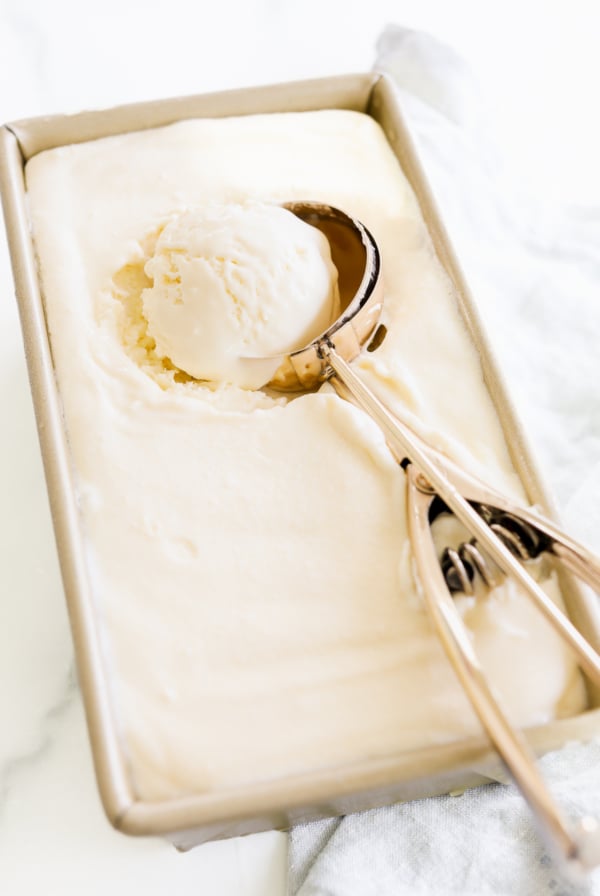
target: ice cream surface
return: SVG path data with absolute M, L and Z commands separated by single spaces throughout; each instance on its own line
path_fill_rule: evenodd
M 25 172 L 50 336 L 76 482 L 88 568 L 103 634 L 102 641 L 127 764 L 138 798 L 154 799 L 254 785 L 265 780 L 369 762 L 477 734 L 481 729 L 431 628 L 414 576 L 407 530 L 405 473 L 393 460 L 375 423 L 325 385 L 319 391 L 289 400 L 263 392 L 200 382 L 181 369 L 160 345 L 167 329 L 151 319 L 149 296 L 168 224 L 210 204 L 308 200 L 330 203 L 362 221 L 378 241 L 384 265 L 386 338 L 377 350 L 357 358 L 356 370 L 395 412 L 450 456 L 510 495 L 522 495 L 472 342 L 459 313 L 454 290 L 432 247 L 418 204 L 380 127 L 369 117 L 352 111 L 332 111 L 183 121 L 168 127 L 54 149 L 30 159 Z M 577 712 L 586 702 L 573 657 L 526 597 L 509 582 L 488 595 L 456 599 L 490 680 L 513 722 L 528 726 Z M 539 567 L 546 589 L 560 602 L 557 583 Z
M 248 389 L 262 387 L 278 366 L 279 360 L 264 369 L 244 364 L 244 358 L 267 358 L 305 346 L 326 329 L 340 313 L 336 271 L 327 239 L 321 232 L 281 206 L 254 201 L 243 204 L 210 203 L 174 216 L 160 233 L 153 254 L 144 269 L 153 282 L 142 294 L 143 310 L 148 323 L 148 334 L 155 340 L 157 353 L 196 379 L 232 383 Z

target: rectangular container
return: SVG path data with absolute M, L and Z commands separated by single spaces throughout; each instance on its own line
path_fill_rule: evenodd
M 453 252 L 405 124 L 392 83 L 384 76 L 370 73 L 218 93 L 125 106 L 110 110 L 18 121 L 0 129 L 0 182 L 29 372 L 57 544 L 99 789 L 107 817 L 118 830 L 137 835 L 166 835 L 182 850 L 203 841 L 276 828 L 285 828 L 302 821 L 352 812 L 390 803 L 458 790 L 505 777 L 500 763 L 484 737 L 406 753 L 228 791 L 155 802 L 139 801 L 132 792 L 111 704 L 85 564 L 67 443 L 64 431 L 26 207 L 24 165 L 32 156 L 46 149 L 164 125 L 183 119 L 339 108 L 364 112 L 379 121 L 417 198 L 441 262 L 455 286 L 462 315 L 481 358 L 484 375 L 516 467 L 530 499 L 551 515 L 553 511 L 483 332 L 475 306 Z M 582 714 L 527 731 L 527 738 L 538 755 L 572 740 L 585 740 L 600 732 L 600 693 L 588 684 L 589 709 Z M 565 576 L 562 585 L 569 617 L 596 649 L 600 649 L 600 619 L 595 600 Z

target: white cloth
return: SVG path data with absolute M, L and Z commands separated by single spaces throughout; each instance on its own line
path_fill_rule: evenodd
M 293 896 L 485 896 L 567 896 L 600 894 L 600 872 L 593 872 L 588 882 L 580 886 L 565 882 L 537 836 L 528 807 L 515 787 L 497 784 L 469 790 L 462 795 L 426 799 L 295 827 L 290 840 L 290 891 Z M 543 758 L 539 765 L 555 796 L 569 814 L 598 812 L 600 798 L 600 740 L 588 745 L 574 744 Z
M 487 109 L 466 66 L 451 50 L 424 34 L 390 26 L 379 39 L 376 68 L 392 75 L 446 223 L 514 399 L 547 479 L 554 491 L 566 527 L 600 551 L 600 311 L 600 209 L 549 208 L 540 197 L 532 197 L 502 162 L 502 135 L 494 134 L 493 110 Z M 419 894 L 535 896 L 542 894 L 600 893 L 600 872 L 595 872 L 584 886 L 576 887 L 562 880 L 536 835 L 528 807 L 513 786 L 490 785 L 458 796 L 429 799 L 296 827 L 290 835 L 290 891 L 293 896 L 415 896 Z M 545 757 L 540 765 L 556 797 L 572 816 L 600 812 L 600 740 L 588 745 L 575 744 Z

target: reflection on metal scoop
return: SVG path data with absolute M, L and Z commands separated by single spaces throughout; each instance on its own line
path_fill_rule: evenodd
M 285 355 L 267 386 L 289 393 L 311 389 L 329 378 L 340 396 L 351 401 L 371 416 L 382 429 L 391 452 L 408 473 L 408 505 L 411 542 L 427 608 L 453 667 L 483 726 L 534 813 L 549 847 L 572 867 L 585 870 L 600 863 L 600 829 L 597 820 L 586 816 L 574 831 L 554 801 L 538 771 L 532 751 L 523 736 L 513 728 L 492 693 L 473 649 L 471 639 L 451 598 L 431 539 L 430 524 L 434 499 L 456 515 L 505 574 L 513 577 L 572 649 L 590 678 L 600 686 L 600 656 L 526 571 L 494 520 L 512 517 L 537 534 L 539 549 L 551 555 L 594 588 L 600 591 L 600 559 L 559 530 L 554 523 L 518 505 L 469 474 L 424 441 L 387 409 L 349 365 L 376 334 L 383 303 L 380 252 L 371 234 L 360 222 L 328 204 L 293 202 L 283 206 L 324 233 L 330 242 L 332 258 L 337 268 L 343 311 L 336 323 L 306 347 Z
M 291 202 L 282 206 L 304 221 L 320 230 L 329 241 L 332 259 L 339 273 L 338 284 L 342 313 L 332 326 L 308 346 L 283 356 L 279 366 L 267 385 L 279 391 L 294 392 L 310 390 L 329 378 L 333 372 L 323 357 L 321 346 L 325 344 L 332 346 L 349 362 L 357 356 L 373 334 L 380 316 L 383 304 L 380 256 L 376 242 L 363 225 L 343 212 L 329 205 L 309 202 Z

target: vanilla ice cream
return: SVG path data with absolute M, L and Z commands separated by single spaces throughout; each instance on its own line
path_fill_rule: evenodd
M 247 389 L 258 388 L 270 379 L 280 361 L 261 369 L 243 363 L 243 358 L 269 357 L 303 347 L 325 330 L 339 314 L 337 275 L 326 236 L 281 206 L 253 201 L 242 204 L 211 203 L 173 216 L 158 237 L 155 249 L 144 270 L 153 282 L 142 294 L 143 311 L 148 323 L 148 333 L 156 344 L 156 352 L 196 379 L 236 384 Z
M 325 384 L 319 391 L 293 398 L 239 388 L 235 382 L 201 382 L 188 372 L 212 377 L 231 360 L 225 331 L 191 333 L 206 310 L 184 286 L 210 280 L 220 295 L 227 291 L 228 264 L 237 257 L 233 230 L 223 234 L 222 250 L 193 228 L 212 203 L 318 201 L 332 204 L 365 223 L 382 250 L 387 338 L 376 351 L 363 353 L 354 366 L 391 409 L 451 457 L 515 498 L 523 495 L 449 279 L 437 258 L 416 200 L 382 131 L 370 117 L 348 110 L 184 121 L 162 128 L 53 149 L 31 158 L 26 170 L 32 225 L 39 259 L 48 326 L 77 488 L 89 573 L 102 631 L 110 688 L 134 791 L 143 800 L 245 788 L 270 779 L 343 769 L 477 734 L 481 729 L 429 623 L 414 575 L 407 530 L 405 473 L 394 461 L 376 424 Z M 514 724 L 533 725 L 580 711 L 586 699 L 572 655 L 525 595 L 509 582 L 480 598 L 456 598 L 488 677 Z M 323 287 L 302 320 L 294 296 L 284 302 L 294 320 L 273 312 L 273 341 L 255 316 L 272 311 L 236 289 L 249 330 L 233 315 L 231 339 L 248 331 L 262 352 L 294 339 L 330 312 L 328 262 L 316 244 L 314 277 Z M 281 260 L 307 237 L 292 235 L 286 224 L 269 236 L 267 281 L 290 287 Z M 535 572 L 558 603 L 559 586 L 542 564 Z M 250 241 L 239 258 L 249 280 L 256 268 Z M 191 246 L 197 243 L 202 263 L 188 262 Z

